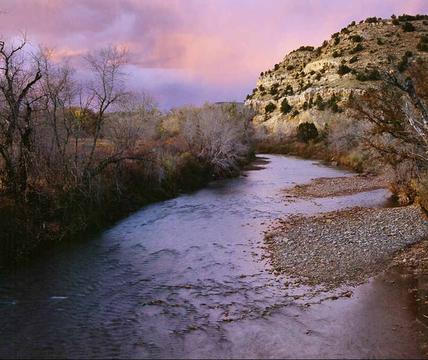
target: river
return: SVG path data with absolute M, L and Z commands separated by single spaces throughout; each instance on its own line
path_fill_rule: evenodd
M 402 279 L 398 286 L 382 278 L 376 278 L 354 289 L 353 297 L 322 301 L 328 294 L 313 294 L 309 288 L 289 289 L 286 278 L 272 274 L 268 261 L 264 259 L 263 234 L 270 222 L 280 217 L 298 213 L 310 214 L 353 206 L 384 206 L 390 196 L 384 189 L 348 196 L 311 200 L 284 201 L 281 189 L 308 182 L 315 177 L 350 176 L 347 172 L 327 167 L 312 161 L 266 154 L 264 164 L 258 169 L 246 170 L 239 178 L 216 181 L 199 191 L 145 207 L 91 239 L 57 249 L 26 266 L 0 275 L 0 357 L 128 357 L 240 357 L 405 357 L 412 358 L 420 356 L 418 330 L 406 280 Z

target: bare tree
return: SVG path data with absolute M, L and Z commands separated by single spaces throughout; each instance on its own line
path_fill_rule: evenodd
M 426 64 L 415 62 L 406 77 L 392 70 L 384 74 L 385 84 L 379 89 L 369 89 L 362 96 L 356 97 L 349 103 L 354 117 L 372 124 L 371 130 L 365 138 L 367 143 L 385 156 L 391 158 L 396 163 L 408 159 L 416 162 L 423 167 L 428 166 L 428 113 L 426 105 L 428 90 L 426 83 L 428 76 L 428 68 Z
M 248 139 L 250 114 L 247 114 L 245 107 L 242 111 L 238 111 L 234 105 L 206 105 L 199 109 L 189 109 L 183 113 L 184 117 L 181 131 L 188 145 L 189 149 L 197 158 L 213 167 L 215 172 L 219 174 L 232 170 L 236 170 L 241 159 L 248 153 L 250 145 Z
M 33 93 L 34 88 L 41 78 L 42 74 L 38 60 L 25 51 L 26 42 L 25 38 L 18 44 L 4 45 L 0 46 L 0 113 L 0 154 L 4 164 L 4 170 L 1 175 L 4 188 L 16 198 L 21 200 L 25 200 L 28 188 L 29 173 L 31 165 L 33 148 L 33 128 L 34 124 L 33 107 L 42 95 Z
M 120 161 L 122 155 L 116 154 L 102 160 L 98 165 L 94 167 L 94 156 L 101 133 L 102 128 L 106 120 L 106 112 L 115 105 L 123 102 L 128 93 L 124 89 L 124 75 L 123 68 L 127 61 L 127 51 L 113 46 L 109 47 L 88 55 L 85 58 L 92 72 L 93 78 L 89 86 L 87 97 L 88 97 L 87 104 L 93 108 L 96 113 L 92 143 L 84 169 L 85 174 L 90 177 L 94 176 L 106 166 L 110 163 Z

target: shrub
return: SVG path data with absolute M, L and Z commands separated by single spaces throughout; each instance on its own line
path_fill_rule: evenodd
M 293 87 L 289 84 L 288 84 L 285 89 L 285 94 L 288 95 L 293 95 L 294 91 L 293 93 Z
M 313 83 L 309 82 L 305 84 L 304 84 L 302 88 L 302 92 L 303 91 L 311 87 L 313 85 L 311 84 Z
M 271 87 L 269 92 L 270 92 L 271 95 L 276 95 L 278 93 L 278 89 L 279 85 L 278 83 L 274 83 Z
M 412 23 L 411 23 L 407 21 L 402 25 L 402 27 L 403 31 L 407 32 L 411 32 L 415 31 L 415 28 Z
M 338 99 L 336 95 L 334 93 L 331 98 L 328 100 L 326 105 L 334 112 L 340 112 L 340 109 L 337 104 Z
M 366 72 L 367 73 L 359 72 L 356 76 L 357 80 L 362 81 L 373 81 L 380 80 L 381 78 L 381 76 L 378 70 L 376 69 L 371 69 Z
M 265 106 L 265 111 L 266 113 L 270 113 L 274 111 L 276 109 L 276 105 L 274 103 L 270 102 Z
M 378 18 L 374 17 L 368 17 L 365 21 L 365 23 L 377 23 L 379 21 Z
M 296 108 L 292 113 L 291 115 L 293 118 L 297 116 L 298 114 L 299 116 L 299 112 Z
M 296 50 L 299 51 L 313 51 L 314 49 L 314 47 L 312 46 L 301 46 L 301 47 Z
M 280 109 L 283 114 L 285 114 L 289 113 L 292 109 L 292 108 L 289 104 L 286 98 L 285 97 L 281 103 Z
M 363 37 L 359 35 L 353 35 L 352 37 L 351 35 L 351 39 L 353 42 L 357 42 L 358 43 L 363 41 Z
M 400 16 L 398 16 L 398 20 L 403 21 L 410 21 L 419 20 L 423 20 L 428 18 L 428 15 L 423 15 L 419 14 L 412 16 L 413 15 L 404 14 Z
M 289 71 L 293 70 L 294 68 L 294 66 L 290 64 L 291 65 L 289 65 L 285 68 Z
M 428 52 L 428 43 L 421 43 L 421 42 L 417 44 L 417 49 L 424 52 Z
M 424 52 L 428 52 L 428 36 L 426 35 L 422 35 L 418 44 L 417 45 L 417 49 Z
M 278 70 L 280 66 L 279 64 L 275 64 L 274 66 L 274 70 Z
M 408 58 L 412 57 L 413 55 L 414 54 L 410 51 L 406 51 L 402 58 L 397 67 L 400 72 L 402 72 L 406 70 L 408 66 Z
M 346 65 L 341 64 L 338 68 L 337 73 L 342 76 L 343 75 L 347 74 L 347 73 L 351 72 L 352 69 L 350 68 Z
M 335 50 L 332 54 L 333 57 L 336 58 L 341 56 L 342 55 L 340 51 Z
M 311 140 L 317 139 L 318 135 L 318 131 L 316 127 L 313 123 L 305 122 L 298 125 L 297 130 L 297 138 L 301 141 L 307 143 Z
M 317 96 L 315 100 L 315 104 L 317 107 L 317 109 L 321 111 L 324 110 L 325 106 L 325 105 L 320 94 L 317 94 Z
M 358 43 L 354 48 L 349 51 L 351 52 L 349 53 L 354 54 L 363 50 L 364 48 L 362 44 L 360 43 Z
M 338 36 L 334 38 L 334 45 L 338 45 L 340 42 L 340 37 Z
M 349 63 L 356 63 L 354 62 L 358 61 L 358 57 L 356 56 L 352 56 L 354 57 L 350 58 Z
M 309 106 L 307 101 L 305 101 L 302 106 L 303 110 L 308 110 Z
M 400 25 L 400 21 L 398 19 L 394 18 L 392 21 L 392 24 L 397 26 Z
M 380 46 L 385 44 L 385 40 L 382 38 L 377 38 L 377 44 L 380 45 Z

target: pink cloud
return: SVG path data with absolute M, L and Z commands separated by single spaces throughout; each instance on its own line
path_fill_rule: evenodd
M 194 102 L 222 100 L 222 96 L 234 97 L 239 100 L 252 88 L 259 73 L 282 59 L 285 54 L 294 48 L 306 44 L 318 45 L 325 39 L 353 20 L 359 20 L 371 16 L 389 17 L 393 13 L 428 13 L 428 4 L 427 0 L 329 0 L 150 0 L 0 0 L 0 34 L 6 37 L 16 36 L 19 31 L 26 31 L 30 40 L 34 43 L 57 48 L 58 58 L 78 55 L 92 49 L 112 44 L 122 44 L 129 48 L 134 71 L 141 80 L 142 86 L 155 92 L 165 105 L 176 104 L 175 100 L 168 101 L 167 96 L 185 101 L 181 96 L 173 95 L 174 91 L 179 91 L 189 97 L 187 102 Z M 174 82 L 170 82 L 166 76 L 158 76 L 163 70 Z M 201 100 L 201 93 L 207 98 Z M 179 76 L 173 76 L 174 70 Z M 154 76 L 146 76 L 151 72 Z

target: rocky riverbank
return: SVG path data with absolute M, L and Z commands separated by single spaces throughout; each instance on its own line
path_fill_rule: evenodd
M 406 262 L 407 258 L 414 259 L 425 258 L 424 251 L 417 251 L 418 256 L 407 255 L 411 245 L 418 243 L 428 237 L 428 218 L 416 204 L 411 206 L 388 208 L 368 208 L 358 207 L 310 216 L 297 215 L 280 220 L 273 225 L 264 237 L 273 269 L 276 273 L 283 273 L 291 277 L 296 284 L 320 285 L 329 290 L 344 285 L 355 285 L 361 283 L 388 267 L 395 256 L 401 251 L 400 257 L 396 257 L 395 261 Z M 287 197 L 317 198 L 346 195 L 385 187 L 385 180 L 380 177 L 364 175 L 338 178 L 317 178 L 309 184 L 298 186 L 285 191 Z
M 326 178 L 320 178 L 314 179 L 310 184 L 298 185 L 290 189 L 284 190 L 286 196 L 290 196 L 304 198 L 318 198 L 347 195 L 355 193 L 379 189 L 387 187 L 387 182 L 385 178 L 381 176 L 366 174 L 346 177 Z

